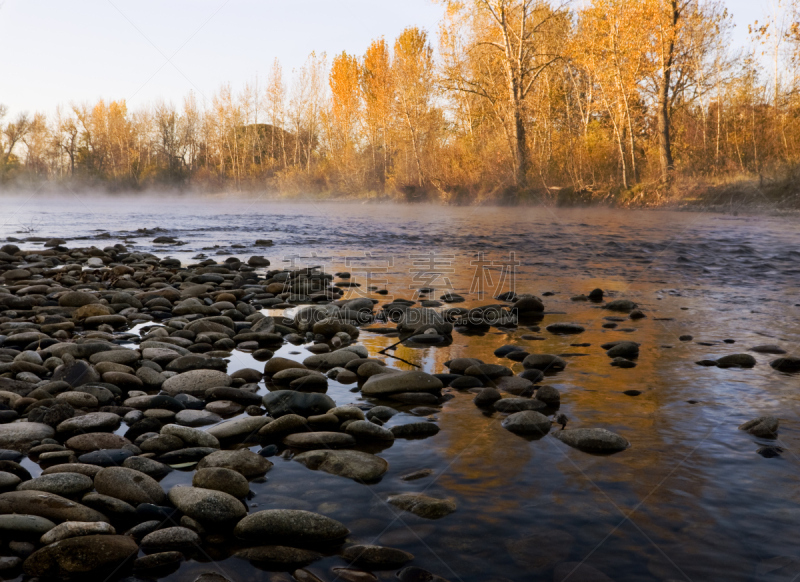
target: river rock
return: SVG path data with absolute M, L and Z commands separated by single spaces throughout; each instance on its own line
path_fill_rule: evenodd
M 108 467 L 99 472 L 94 480 L 94 486 L 98 493 L 117 498 L 135 506 L 141 503 L 152 503 L 161 506 L 166 500 L 166 495 L 156 480 L 149 476 L 133 469 L 122 467 Z
M 89 357 L 89 361 L 93 364 L 98 364 L 102 362 L 108 362 L 130 366 L 136 364 L 142 357 L 139 351 L 128 349 L 116 349 L 93 354 Z
M 69 291 L 59 296 L 58 301 L 59 306 L 64 307 L 80 307 L 91 304 L 100 303 L 100 299 L 94 295 L 80 291 Z
M 476 395 L 473 400 L 476 406 L 481 407 L 491 407 L 495 402 L 499 401 L 502 397 L 499 391 L 493 388 L 483 388 Z
M 243 498 L 247 496 L 250 490 L 249 484 L 246 478 L 240 473 L 227 468 L 217 467 L 201 468 L 193 475 L 192 484 L 195 487 L 205 489 L 211 489 L 227 493 L 237 498 Z
M 505 376 L 492 381 L 491 384 L 498 390 L 503 391 L 518 396 L 523 396 L 528 397 L 532 395 L 535 389 L 533 383 L 528 379 L 518 376 Z
M 221 371 L 206 369 L 194 370 L 175 375 L 164 382 L 161 388 L 163 391 L 172 396 L 182 393 L 194 396 L 201 397 L 205 396 L 206 391 L 210 388 L 231 386 L 233 380 L 229 375 Z
M 145 551 L 161 551 L 188 550 L 200 545 L 201 541 L 200 536 L 195 532 L 185 527 L 169 527 L 147 534 L 141 541 L 141 548 Z
M 16 513 L 40 516 L 59 523 L 65 521 L 100 521 L 105 522 L 109 521 L 104 515 L 94 510 L 55 494 L 39 491 L 14 491 L 0 494 L 0 514 Z
M 131 537 L 118 535 L 89 535 L 69 538 L 44 547 L 27 558 L 23 566 L 25 572 L 28 576 L 69 575 L 88 573 L 96 574 L 113 569 L 138 551 L 138 545 Z
M 325 370 L 337 367 L 343 367 L 349 362 L 353 360 L 360 359 L 359 355 L 349 350 L 337 350 L 332 352 L 314 355 L 304 359 L 303 364 L 310 369 L 320 369 Z
M 776 438 L 779 426 L 779 419 L 773 416 L 764 416 L 749 421 L 739 426 L 739 430 L 745 431 L 754 436 L 762 438 Z
M 557 407 L 560 403 L 560 392 L 555 387 L 548 385 L 542 385 L 536 390 L 535 397 L 536 399 L 546 403 L 548 406 Z
M 405 551 L 393 548 L 374 545 L 355 545 L 345 548 L 341 556 L 351 564 L 371 570 L 386 570 L 397 569 L 415 558 L 413 555 Z
M 0 489 L 5 490 L 12 489 L 16 487 L 21 481 L 20 477 L 11 473 L 3 471 L 0 471 Z
M 356 439 L 351 435 L 343 433 L 322 431 L 316 432 L 307 432 L 290 434 L 283 439 L 283 443 L 287 446 L 296 448 L 307 449 L 318 449 L 348 447 L 356 445 Z
M 611 344 L 603 344 L 603 347 L 609 346 L 606 351 L 606 355 L 611 358 L 617 358 L 619 357 L 627 359 L 633 359 L 638 357 L 639 353 L 639 343 L 628 341 L 619 341 L 617 342 L 611 342 Z
M 522 315 L 534 313 L 542 313 L 544 310 L 544 306 L 541 300 L 532 296 L 524 297 L 517 300 L 513 305 L 513 310 Z
M 22 483 L 16 489 L 20 491 L 41 491 L 51 493 L 65 497 L 73 497 L 89 491 L 93 488 L 93 483 L 91 478 L 85 475 L 77 473 L 56 473 L 38 477 Z
M 614 300 L 604 305 L 605 309 L 621 312 L 629 312 L 637 308 L 637 304 L 631 300 L 623 299 L 617 299 L 619 300 Z
M 244 549 L 237 551 L 234 555 L 239 558 L 248 560 L 255 563 L 268 566 L 272 569 L 289 570 L 306 566 L 322 558 L 322 554 L 309 550 L 284 546 L 271 545 L 267 546 L 258 546 Z
M 183 553 L 177 550 L 154 553 L 137 558 L 133 564 L 133 569 L 140 572 L 155 571 L 162 572 L 177 567 L 184 559 Z
M 0 425 L 0 448 L 9 449 L 25 452 L 29 449 L 33 441 L 39 441 L 46 438 L 52 438 L 55 433 L 52 427 L 46 424 L 35 422 L 16 422 Z
M 238 449 L 236 450 L 224 450 L 216 451 L 204 457 L 197 465 L 198 469 L 217 467 L 227 468 L 237 472 L 248 478 L 262 477 L 273 465 L 270 461 L 248 449 Z
M 285 358 L 279 357 L 273 357 L 265 364 L 264 373 L 265 375 L 270 377 L 280 371 L 292 368 L 297 368 L 306 369 L 306 366 L 299 362 Z
M 387 373 L 371 376 L 364 384 L 362 388 L 362 394 L 366 396 L 386 396 L 394 394 L 413 392 L 422 392 L 435 393 L 440 391 L 443 387 L 442 381 L 428 373 L 417 371 L 409 372 Z
M 405 511 L 411 512 L 420 517 L 427 519 L 439 519 L 448 515 L 456 510 L 456 503 L 451 499 L 439 499 L 420 493 L 401 493 L 403 494 L 390 495 L 387 500 L 388 503 Z
M 480 365 L 484 363 L 482 360 L 474 358 L 455 358 L 444 363 L 452 373 L 463 375 L 468 368 L 474 365 Z
M 130 520 L 136 513 L 136 509 L 131 505 L 123 501 L 113 497 L 97 493 L 89 493 L 83 496 L 82 501 L 85 505 L 100 512 L 104 515 L 108 516 L 112 519 Z
M 80 463 L 67 463 L 53 466 L 46 469 L 42 472 L 42 475 L 57 473 L 78 473 L 90 477 L 92 480 L 101 469 L 103 468 L 95 465 Z
M 57 432 L 66 434 L 75 433 L 108 432 L 112 432 L 119 428 L 121 424 L 121 418 L 116 414 L 108 412 L 94 412 L 70 418 L 60 423 L 57 427 Z
M 160 433 L 163 435 L 172 435 L 179 438 L 189 447 L 205 447 L 219 449 L 220 444 L 217 438 L 207 432 L 194 428 L 173 424 L 169 424 L 162 427 Z
M 235 439 L 243 441 L 249 437 L 257 435 L 260 429 L 271 421 L 270 417 L 258 416 L 250 417 L 239 418 L 227 421 L 208 429 L 207 433 L 215 437 L 221 441 L 228 439 Z
M 74 388 L 93 382 L 99 381 L 100 377 L 96 370 L 86 362 L 82 360 L 76 360 L 72 362 L 59 367 L 55 371 L 53 377 L 53 381 L 64 381 Z
M 577 429 L 560 430 L 553 434 L 560 440 L 566 444 L 573 447 L 587 452 L 598 453 L 611 453 L 621 451 L 626 449 L 631 445 L 626 439 L 604 428 L 581 428 Z
M 390 429 L 395 438 L 404 438 L 409 439 L 422 438 L 426 438 L 437 434 L 440 430 L 439 426 L 431 422 L 414 422 L 395 426 Z
M 309 430 L 308 425 L 308 420 L 301 416 L 294 414 L 287 414 L 280 417 L 262 427 L 259 431 L 259 435 L 267 439 L 279 438 L 288 434 Z
M 772 368 L 781 372 L 791 373 L 800 372 L 800 357 L 792 356 L 788 356 L 775 359 L 769 364 Z
M 140 456 L 133 456 L 126 459 L 123 463 L 123 467 L 135 470 L 145 474 L 156 480 L 160 480 L 174 470 L 171 467 L 153 459 Z
M 524 411 L 534 411 L 541 410 L 547 407 L 545 403 L 537 399 L 523 398 L 503 398 L 493 403 L 494 409 L 500 412 L 513 413 Z
M 385 406 L 377 406 L 368 410 L 366 414 L 366 418 L 372 420 L 370 419 L 376 418 L 384 422 L 388 420 L 399 412 L 393 408 Z
M 563 370 L 566 366 L 566 361 L 559 357 L 554 355 L 544 354 L 529 354 L 523 361 L 523 367 L 527 369 L 536 369 L 545 372 L 553 372 Z
M 586 330 L 584 327 L 578 324 L 561 322 L 562 323 L 556 323 L 546 326 L 546 330 L 551 333 L 561 335 L 577 334 L 582 333 Z
M 5 539 L 16 539 L 32 537 L 37 539 L 44 534 L 56 527 L 55 523 L 49 519 L 36 515 L 29 515 L 18 513 L 12 513 L 8 514 L 0 515 L 0 535 Z
M 249 515 L 240 521 L 235 528 L 234 533 L 240 540 L 261 542 L 274 539 L 283 543 L 291 543 L 310 544 L 332 542 L 344 539 L 350 532 L 344 525 L 333 519 L 317 513 L 301 510 L 274 509 L 260 511 Z
M 131 444 L 129 440 L 121 436 L 111 433 L 99 432 L 101 433 L 89 433 L 77 435 L 69 439 L 64 443 L 67 447 L 79 453 L 89 452 L 102 449 L 119 449 Z
M 266 394 L 262 400 L 265 407 L 274 419 L 289 414 L 294 414 L 305 417 L 324 414 L 337 405 L 329 396 L 319 393 L 311 393 L 297 392 L 290 390 L 278 390 Z
M 82 392 L 72 391 L 68 391 L 60 393 L 56 396 L 56 400 L 65 402 L 75 408 L 95 408 L 98 406 L 98 402 L 97 398 L 90 394 Z
M 364 452 L 351 450 L 327 450 L 321 449 L 301 453 L 294 456 L 293 460 L 301 463 L 310 469 L 323 471 L 331 474 L 348 478 L 362 482 L 373 482 L 379 480 L 387 471 L 390 465 L 384 459 Z
M 721 368 L 730 368 L 734 367 L 739 368 L 753 368 L 757 362 L 755 358 L 751 354 L 741 353 L 739 354 L 732 354 L 724 356 L 716 360 L 717 366 Z
M 169 493 L 169 499 L 171 503 L 186 515 L 202 523 L 215 524 L 231 523 L 244 517 L 247 513 L 246 507 L 235 497 L 227 493 L 216 490 L 184 486 L 174 486 Z
M 181 410 L 175 416 L 175 421 L 182 426 L 193 427 L 193 428 L 215 424 L 222 421 L 222 418 L 216 414 L 205 410 Z
M 523 410 L 509 415 L 502 423 L 503 428 L 517 434 L 536 436 L 542 436 L 548 433 L 551 426 L 551 422 L 547 417 L 540 413 L 533 410 Z M 544 403 L 537 401 L 533 402 L 538 402 L 544 406 Z
M 103 449 L 83 454 L 78 457 L 78 461 L 83 464 L 97 465 L 103 467 L 121 466 L 127 458 L 131 457 L 134 453 L 129 449 Z
M 354 420 L 347 425 L 346 429 L 346 433 L 351 435 L 359 441 L 392 441 L 396 438 L 391 431 L 383 427 L 366 420 Z
M 112 535 L 116 534 L 115 528 L 110 524 L 103 522 L 84 522 L 68 521 L 60 524 L 54 527 L 41 536 L 40 543 L 47 545 L 69 538 L 91 535 Z

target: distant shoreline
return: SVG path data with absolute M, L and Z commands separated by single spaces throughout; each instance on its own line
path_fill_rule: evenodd
M 591 199 L 566 189 L 554 189 L 550 195 L 534 194 L 525 199 L 501 199 L 487 195 L 479 196 L 473 200 L 447 200 L 434 196 L 421 196 L 417 198 L 408 198 L 401 195 L 378 195 L 374 193 L 322 195 L 304 195 L 266 191 L 244 190 L 239 192 L 211 191 L 181 187 L 164 189 L 122 190 L 115 191 L 103 188 L 54 183 L 44 185 L 21 187 L 0 187 L 0 202 L 7 197 L 34 197 L 44 199 L 60 198 L 79 194 L 95 198 L 165 198 L 214 201 L 231 200 L 258 200 L 282 203 L 319 203 L 348 205 L 357 204 L 369 205 L 378 204 L 424 205 L 444 207 L 467 207 L 480 206 L 497 208 L 530 207 L 544 206 L 549 207 L 628 210 L 654 210 L 734 214 L 741 213 L 762 215 L 800 212 L 800 185 L 786 182 L 760 186 L 755 179 L 717 186 L 691 186 L 686 195 L 676 194 L 656 199 L 646 196 L 635 197 L 611 196 L 604 199 Z

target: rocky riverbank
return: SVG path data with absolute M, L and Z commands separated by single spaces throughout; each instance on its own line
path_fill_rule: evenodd
M 498 346 L 495 356 L 509 360 L 509 366 L 464 357 L 451 359 L 436 373 L 390 368 L 391 349 L 373 353 L 357 341 L 364 328 L 418 348 L 449 345 L 454 334 L 521 328 L 539 333 L 546 303 L 532 294 L 505 293 L 492 305 L 469 308 L 456 306 L 465 299 L 453 293 L 420 301 L 346 296 L 357 285 L 347 273 L 327 274 L 315 269 L 271 269 L 268 258 L 206 260 L 192 265 L 129 250 L 124 246 L 66 248 L 65 241 L 53 239 L 33 251 L 8 244 L 0 248 L 0 504 L 1 574 L 44 578 L 95 575 L 159 577 L 174 571 L 185 561 L 236 558 L 264 569 L 289 572 L 300 582 L 320 579 L 303 568 L 325 557 L 340 556 L 332 577 L 352 581 L 375 580 L 389 573 L 404 581 L 445 580 L 414 565 L 415 556 L 398 548 L 375 545 L 352 535 L 348 525 L 321 513 L 290 507 L 258 510 L 249 506 L 253 487 L 263 483 L 277 456 L 363 485 L 378 482 L 390 467 L 379 454 L 399 439 L 412 439 L 420 447 L 441 429 L 431 417 L 458 393 L 474 393 L 474 405 L 503 419 L 498 427 L 530 440 L 553 436 L 571 447 L 594 454 L 613 454 L 632 446 L 625 437 L 600 427 L 565 428 L 569 420 L 559 412 L 560 391 L 544 382 L 569 364 L 559 355 L 532 353 L 517 345 Z M 453 499 L 430 495 L 421 490 L 391 494 L 380 500 L 400 515 L 405 512 L 427 520 L 441 520 L 460 510 Z M 609 311 L 603 327 L 647 317 L 631 300 L 605 301 L 601 289 L 571 299 L 595 303 Z M 602 344 L 611 366 L 635 368 L 640 345 L 632 340 Z M 740 427 L 759 437 L 772 437 L 778 432 L 778 420 L 765 416 Z M 701 365 L 747 368 L 756 363 L 750 354 L 732 354 Z M 327 393 L 330 382 L 351 386 L 361 397 L 355 402 L 335 402 Z M 286 344 L 302 346 L 313 355 L 297 360 L 274 355 Z M 584 332 L 581 324 L 557 323 L 545 327 L 549 333 L 570 336 Z M 174 471 L 190 471 L 191 484 L 163 487 L 160 482 Z M 773 360 L 773 368 L 786 372 L 800 371 L 800 359 L 786 356 Z M 229 369 L 235 353 L 247 354 L 264 367 Z M 419 421 L 392 424 L 400 407 L 415 406 Z M 403 478 L 412 481 L 431 474 L 422 467 Z M 199 576 L 205 582 L 224 580 L 218 571 Z M 778 347 L 760 346 L 761 353 L 781 353 Z M 512 364 L 521 362 L 523 371 L 515 375 Z

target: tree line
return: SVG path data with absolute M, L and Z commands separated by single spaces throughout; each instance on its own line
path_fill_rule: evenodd
M 0 105 L 0 182 L 5 185 L 37 184 L 46 181 L 86 184 L 118 190 L 170 186 L 232 191 L 267 190 L 289 194 L 386 196 L 455 202 L 565 195 L 588 200 L 659 200 L 677 189 L 740 178 L 792 179 L 800 157 L 800 105 L 797 66 L 800 61 L 800 0 L 775 0 L 772 12 L 749 28 L 750 45 L 736 50 L 731 46 L 732 16 L 718 0 L 589 0 L 578 8 L 552 0 L 440 0 L 445 14 L 435 35 L 411 26 L 393 40 L 375 39 L 363 55 L 311 53 L 302 67 L 287 77 L 276 59 L 264 84 L 249 83 L 236 92 L 227 84 L 208 97 L 191 93 L 179 105 L 161 102 L 130 111 L 124 101 L 69 104 L 48 115 L 23 113 L 10 120 Z

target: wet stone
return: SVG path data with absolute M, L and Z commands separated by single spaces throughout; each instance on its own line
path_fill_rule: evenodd
M 389 570 L 398 568 L 410 561 L 414 559 L 413 555 L 405 551 L 394 548 L 372 545 L 354 545 L 346 548 L 342 553 L 342 557 L 351 564 L 372 570 Z
M 388 496 L 387 502 L 392 505 L 426 519 L 439 519 L 448 515 L 456 510 L 456 505 L 454 501 L 450 499 L 440 499 L 419 493 L 403 493 Z
M 350 532 L 344 525 L 333 519 L 320 514 L 308 511 L 298 510 L 275 509 L 255 512 L 242 519 L 237 525 L 234 531 L 236 537 L 245 541 L 280 540 L 284 543 L 320 543 L 331 542 L 344 539 Z

